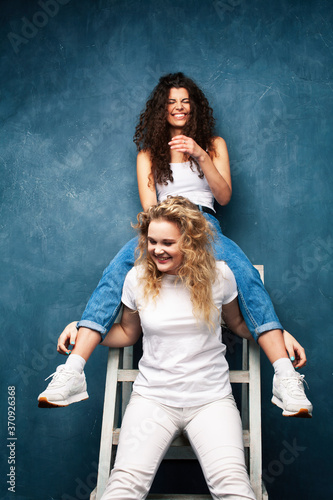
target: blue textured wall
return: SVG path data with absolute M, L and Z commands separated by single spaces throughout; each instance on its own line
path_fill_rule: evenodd
M 135 148 L 131 140 L 138 115 L 161 73 L 184 71 L 204 89 L 214 109 L 220 133 L 228 143 L 235 191 L 230 205 L 218 211 L 224 231 L 241 246 L 253 262 L 265 264 L 265 280 L 283 324 L 306 346 L 309 362 L 305 372 L 314 409 L 313 420 L 283 419 L 278 409 L 270 404 L 272 370 L 267 360 L 262 358 L 263 467 L 268 491 L 273 500 L 324 499 L 333 497 L 330 469 L 332 434 L 329 418 L 332 414 L 332 239 L 328 225 L 332 212 L 332 5 L 329 0 L 268 2 L 263 0 L 184 1 L 166 0 L 56 0 L 1 0 L 1 87 L 0 91 L 1 137 L 1 298 L 1 498 L 21 500 L 86 500 L 94 482 L 98 455 L 106 356 L 106 350 L 97 348 L 86 368 L 90 399 L 84 403 L 53 411 L 37 409 L 36 397 L 45 386 L 44 378 L 64 359 L 55 353 L 56 338 L 68 322 L 79 318 L 87 300 L 109 260 L 132 234 L 130 226 L 140 208 L 135 179 Z M 7 386 L 16 386 L 16 449 L 7 447 Z M 15 453 L 15 493 L 8 491 L 10 463 Z

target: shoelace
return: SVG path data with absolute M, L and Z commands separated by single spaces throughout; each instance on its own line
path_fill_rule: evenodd
M 68 373 L 75 373 L 70 370 L 66 368 L 66 370 L 64 369 L 60 370 L 62 371 L 57 371 L 53 373 L 44 380 L 46 381 L 52 377 L 53 377 L 53 379 L 50 383 L 49 385 L 51 386 L 55 386 L 60 385 L 67 380 L 66 374 L 63 372 L 65 371 Z
M 287 387 L 293 394 L 294 395 L 298 394 L 299 395 L 304 395 L 304 389 L 303 384 L 305 383 L 308 388 L 310 388 L 305 380 L 305 375 L 297 373 L 297 377 L 286 377 L 285 380 L 287 380 Z

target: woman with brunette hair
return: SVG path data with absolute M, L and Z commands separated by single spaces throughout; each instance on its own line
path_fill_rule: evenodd
M 217 235 L 214 245 L 215 259 L 225 261 L 234 274 L 237 284 L 239 305 L 248 329 L 264 351 L 274 368 L 273 391 L 272 402 L 282 408 L 285 416 L 310 417 L 312 412 L 312 405 L 305 396 L 303 382 L 304 377 L 294 370 L 306 364 L 304 349 L 283 329 L 268 294 L 261 281 L 259 274 L 238 246 L 223 235 L 218 221 L 215 216 L 214 199 L 221 205 L 225 205 L 230 201 L 232 190 L 228 151 L 224 140 L 214 134 L 214 123 L 213 113 L 204 94 L 194 82 L 179 72 L 162 77 L 147 102 L 136 129 L 134 139 L 138 149 L 137 164 L 137 174 L 140 199 L 144 211 L 171 196 L 181 195 L 195 203 L 215 229 Z M 117 317 L 121 301 L 121 292 L 125 277 L 134 264 L 134 253 L 137 241 L 134 237 L 117 255 L 105 270 L 98 286 L 90 299 L 81 319 L 77 325 L 78 335 L 72 322 L 58 338 L 58 352 L 69 354 L 68 346 L 76 339 L 75 345 L 65 365 L 59 367 L 47 389 L 39 397 L 39 406 L 64 406 L 87 397 L 85 377 L 83 371 L 86 360 L 104 337 Z
M 138 216 L 139 244 L 140 253 L 135 266 L 126 276 L 122 297 L 124 308 L 121 323 L 113 326 L 103 343 L 111 347 L 120 347 L 134 344 L 143 332 L 143 354 L 139 364 L 139 373 L 134 383 L 132 395 L 123 419 L 115 463 L 101 500 L 141 500 L 146 498 L 159 465 L 170 444 L 178 434 L 183 433 L 187 436 L 198 458 L 213 499 L 255 499 L 245 467 L 241 420 L 231 390 L 228 367 L 225 357 L 226 346 L 222 343 L 220 323 L 221 312 L 232 329 L 241 334 L 247 329 L 238 307 L 236 284 L 232 273 L 224 262 L 216 262 L 211 247 L 212 231 L 209 223 L 193 203 L 182 197 L 169 198 Z

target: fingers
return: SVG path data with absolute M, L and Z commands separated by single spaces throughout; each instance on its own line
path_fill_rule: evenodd
M 193 150 L 195 142 L 190 138 L 186 136 L 182 135 L 178 135 L 178 136 L 173 137 L 171 141 L 168 143 L 171 149 L 181 152 L 186 152 L 190 154 L 194 151 Z
M 307 362 L 307 360 L 304 348 L 300 345 L 295 348 L 296 355 L 295 368 L 300 368 L 305 366 Z
M 188 155 L 196 160 L 204 153 L 203 149 L 191 138 L 184 135 L 180 135 L 173 137 L 169 143 L 170 149 L 178 152 L 183 153 Z
M 59 337 L 58 339 L 57 350 L 60 354 L 66 355 L 70 354 L 70 350 L 68 348 L 70 341 L 70 336 L 68 336 L 67 332 L 63 332 Z
M 290 359 L 294 367 L 296 366 L 296 357 L 295 352 L 292 346 L 286 346 L 287 351 Z
M 293 365 L 296 369 L 300 368 L 306 365 L 307 360 L 304 348 L 300 345 L 298 341 L 288 332 L 284 329 L 283 336 L 284 336 L 285 346 L 291 361 Z
M 295 367 L 296 361 L 296 357 L 294 349 L 294 345 L 293 341 L 295 341 L 295 340 L 291 335 L 290 333 L 285 330 L 284 329 L 283 334 L 285 345 L 286 350 L 291 361 L 294 367 Z
M 184 140 L 187 141 L 192 140 L 192 139 L 184 135 L 179 135 L 172 137 L 171 141 L 167 144 L 178 143 L 180 143 L 184 141 Z
M 62 343 L 61 342 L 60 344 L 58 340 L 57 351 L 61 354 L 66 355 L 70 354 L 70 351 L 67 349 L 66 344 Z
M 59 337 L 58 339 L 57 350 L 60 353 L 64 355 L 69 355 L 71 351 L 68 348 L 69 345 L 75 345 L 75 343 L 77 335 L 77 331 L 76 327 L 77 321 L 75 321 L 66 326 L 66 327 Z
M 77 335 L 77 329 L 75 325 L 75 328 L 71 331 L 70 338 L 70 345 L 74 346 L 75 344 L 76 339 Z

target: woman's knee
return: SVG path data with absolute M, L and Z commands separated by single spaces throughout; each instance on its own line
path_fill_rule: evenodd
M 238 499 L 248 499 L 255 500 L 255 496 L 251 487 L 246 467 L 242 457 L 235 457 L 232 459 L 229 457 L 218 461 L 214 464 L 214 468 L 210 472 L 207 478 L 207 484 L 214 499 L 222 499 L 226 498 L 235 500 Z
M 144 499 L 147 495 L 150 487 L 151 479 L 150 481 L 151 475 L 143 473 L 144 471 L 129 467 L 117 467 L 116 464 L 112 471 L 105 491 L 101 500 L 139 500 Z

